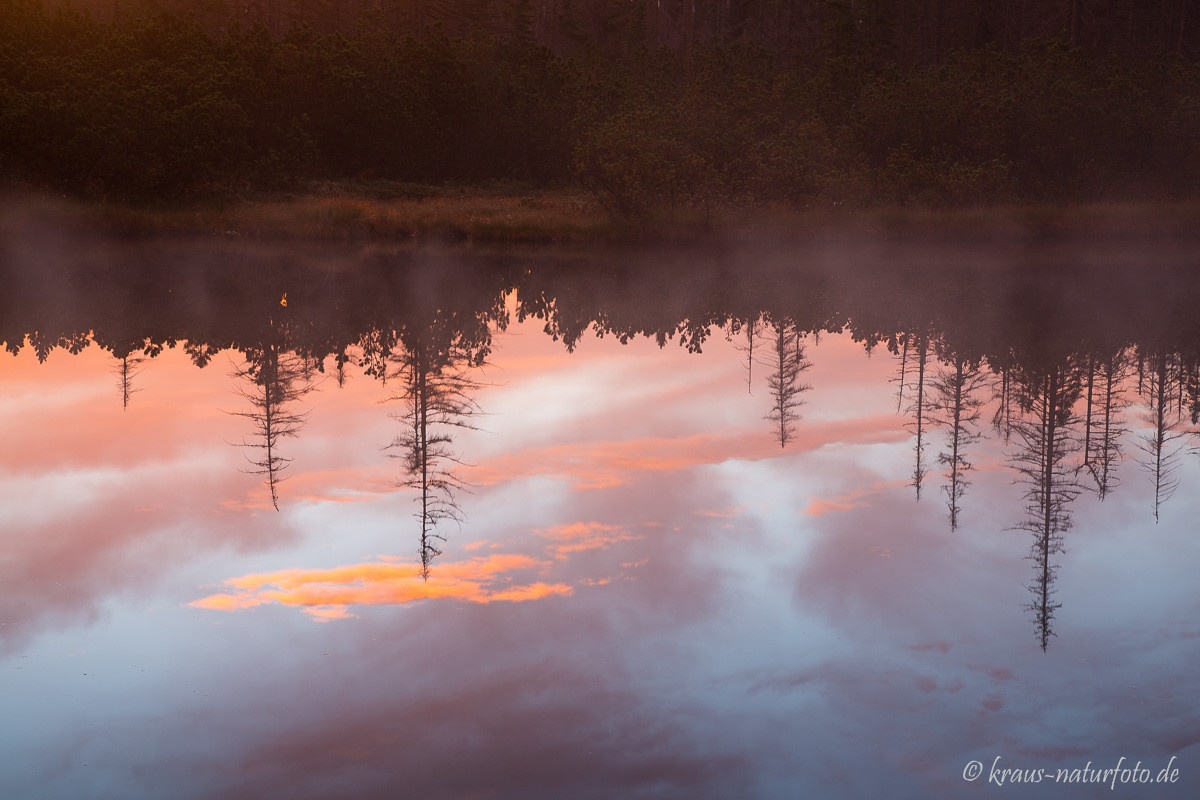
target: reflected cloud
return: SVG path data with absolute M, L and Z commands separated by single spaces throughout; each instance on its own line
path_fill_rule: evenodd
M 572 587 L 563 583 L 534 582 L 514 585 L 509 572 L 544 569 L 550 563 L 519 554 L 496 554 L 488 557 L 441 564 L 425 578 L 420 564 L 386 561 L 361 563 L 326 569 L 291 569 L 232 578 L 225 581 L 235 591 L 215 593 L 190 603 L 192 607 L 211 610 L 234 611 L 271 603 L 299 607 L 315 618 L 325 620 L 350 616 L 347 607 L 357 605 L 402 605 L 425 599 L 451 598 L 481 604 L 500 601 L 517 602 L 573 593 Z
M 469 479 L 474 485 L 487 486 L 533 476 L 544 476 L 568 481 L 577 489 L 587 490 L 612 488 L 630 483 L 636 474 L 650 472 L 672 472 L 708 464 L 717 464 L 732 460 L 758 460 L 780 457 L 779 448 L 754 432 L 734 430 L 713 434 L 698 434 L 680 437 L 646 437 L 622 441 L 608 441 L 540 448 L 530 448 L 499 456 L 469 470 Z M 871 444 L 902 441 L 907 437 L 890 414 L 863 418 L 815 423 L 809 429 L 801 425 L 789 442 L 795 446 L 787 452 L 793 455 L 835 445 Z
M 833 512 L 844 511 L 869 507 L 871 499 L 888 490 L 908 484 L 902 481 L 878 481 L 864 488 L 849 491 L 830 498 L 812 498 L 803 512 L 805 515 L 817 517 Z
M 624 541 L 632 541 L 643 537 L 629 533 L 623 526 L 606 524 L 595 522 L 577 522 L 557 526 L 537 532 L 542 536 L 552 541 L 551 550 L 557 560 L 566 559 L 570 553 L 595 549 L 607 549 L 610 545 Z

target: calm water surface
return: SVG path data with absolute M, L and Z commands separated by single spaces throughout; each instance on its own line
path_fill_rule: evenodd
M 1196 284 L 1191 243 L 1104 241 L 1076 253 L 1055 240 L 915 243 L 829 239 L 800 249 L 593 253 L 156 243 L 98 245 L 20 235 L 7 244 L 0 366 L 0 575 L 0 796 L 18 798 L 654 798 L 1195 797 L 1200 788 L 1200 536 Z M 1055 783 L 1056 770 L 1113 769 L 1122 758 L 1174 783 Z M 996 785 L 996 769 L 1044 770 L 1042 782 Z

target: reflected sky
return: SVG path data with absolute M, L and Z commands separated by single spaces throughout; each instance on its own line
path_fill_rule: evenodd
M 382 449 L 396 434 L 394 387 L 354 371 L 340 388 L 327 371 L 299 404 L 308 414 L 302 434 L 281 444 L 290 462 L 275 511 L 261 477 L 245 471 L 243 399 L 231 377 L 241 357 L 224 350 L 200 370 L 177 348 L 145 363 L 125 409 L 108 352 L 0 355 L 0 501 L 5 511 L 0 619 L 3 662 L 0 794 L 7 797 L 180 798 L 497 798 L 960 797 L 982 790 L 961 777 L 969 760 L 1022 769 L 1111 768 L 1121 756 L 1159 770 L 1175 755 L 1180 781 L 1154 790 L 1153 797 L 1194 797 L 1200 777 L 1198 558 L 1200 462 L 1190 453 L 1179 465 L 1180 489 L 1154 520 L 1153 487 L 1131 458 L 1121 464 L 1122 484 L 1102 502 L 1087 492 L 1076 500 L 1060 563 L 1054 638 L 1043 652 L 1026 608 L 1032 565 L 1007 443 L 992 432 L 973 446 L 974 470 L 952 533 L 935 463 L 919 503 L 910 484 L 914 436 L 896 407 L 896 358 L 832 333 L 808 339 L 805 406 L 786 449 L 772 435 L 765 367 L 747 387 L 743 349 L 717 332 L 698 355 L 645 339 L 582 338 L 570 354 L 532 319 L 498 334 L 476 398 L 485 414 L 453 440 L 472 490 L 460 496 L 464 522 L 447 527 L 444 551 L 421 580 L 411 490 L 397 487 L 399 466 Z M 1021 797 L 1147 797 L 1144 787 L 1039 785 L 981 789 Z M 930 455 L 943 446 L 943 431 L 933 432 Z

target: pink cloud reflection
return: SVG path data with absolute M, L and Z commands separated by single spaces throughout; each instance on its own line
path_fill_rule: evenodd
M 644 437 L 621 441 L 605 441 L 538 448 L 529 448 L 498 456 L 470 470 L 469 478 L 475 485 L 490 486 L 516 479 L 539 475 L 569 481 L 576 489 L 607 489 L 627 484 L 642 472 L 670 472 L 733 460 L 756 461 L 780 456 L 779 444 L 757 428 L 751 431 L 733 430 L 676 437 Z M 827 446 L 903 441 L 909 435 L 897 426 L 895 415 L 878 415 L 871 417 L 815 423 L 805 427 L 784 453 L 791 454 L 813 451 Z

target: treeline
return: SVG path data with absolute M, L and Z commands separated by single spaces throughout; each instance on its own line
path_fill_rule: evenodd
M 612 53 L 624 48 L 668 46 L 675 49 L 692 44 L 752 44 L 783 52 L 810 54 L 847 48 L 906 68 L 939 62 L 957 50 L 989 46 L 1010 50 L 1033 38 L 1059 38 L 1092 54 L 1151 55 L 1167 51 L 1193 58 L 1200 54 L 1200 11 L 1188 0 L 833 0 L 202 0 L 52 0 L 72 3 L 104 21 L 125 20 L 159 8 L 192 15 L 211 32 L 261 25 L 277 36 L 298 24 L 325 34 L 383 27 L 404 35 L 419 35 L 432 26 L 439 26 L 450 36 L 480 35 L 538 42 L 563 55 L 598 46 Z
M 435 183 L 510 180 L 542 186 L 581 183 L 619 213 L 636 214 L 667 206 L 710 207 L 715 204 L 916 202 L 934 204 L 1040 199 L 1195 196 L 1200 177 L 1200 67 L 1191 57 L 1196 25 L 1187 2 L 1137 4 L 1120 39 L 1117 13 L 1097 16 L 1098 2 L 1059 3 L 1073 23 L 1030 13 L 1019 23 L 1010 4 L 848 2 L 780 3 L 722 1 L 677 4 L 425 0 L 421 2 L 204 3 L 190 9 L 143 8 L 127 0 L 106 0 L 88 11 L 49 9 L 32 0 L 0 0 L 0 179 L 108 200 L 140 201 L 235 195 L 323 180 Z

